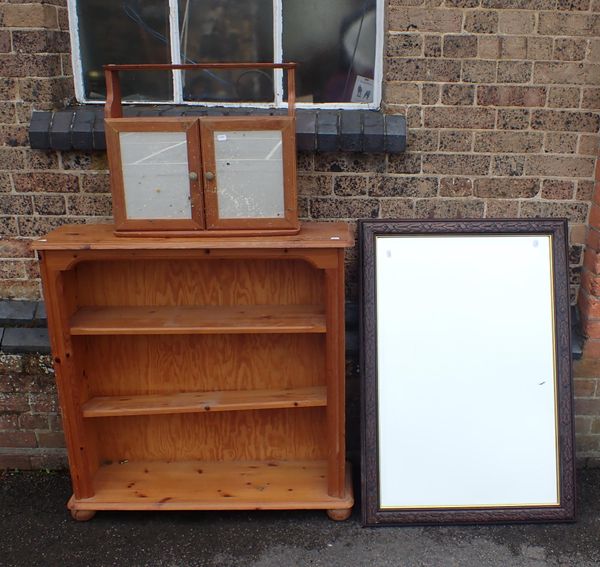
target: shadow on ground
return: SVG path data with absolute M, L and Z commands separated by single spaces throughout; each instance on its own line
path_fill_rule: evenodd
M 89 523 L 74 522 L 64 507 L 70 493 L 70 485 L 67 473 L 0 473 L 0 566 L 142 566 L 297 567 L 312 566 L 439 567 L 454 566 L 583 567 L 600 565 L 600 470 L 583 470 L 578 475 L 578 523 L 568 524 L 445 527 L 402 527 L 362 528 L 357 512 L 347 522 L 333 522 L 321 511 L 265 512 L 100 512 Z

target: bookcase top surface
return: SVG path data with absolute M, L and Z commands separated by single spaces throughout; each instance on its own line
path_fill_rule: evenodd
M 140 236 L 130 237 L 114 234 L 115 226 L 111 224 L 65 225 L 54 230 L 47 235 L 32 242 L 32 249 L 41 251 L 50 250 L 142 250 L 219 249 L 249 249 L 320 248 L 345 248 L 353 246 L 354 240 L 349 223 L 339 222 L 308 222 L 302 224 L 299 234 L 285 236 L 209 236 L 204 233 L 191 237 L 172 236 L 168 237 L 148 237 Z

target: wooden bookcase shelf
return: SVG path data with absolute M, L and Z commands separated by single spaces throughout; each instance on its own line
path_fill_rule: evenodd
M 353 505 L 350 472 L 345 462 L 344 418 L 344 249 L 354 244 L 344 223 L 308 223 L 294 236 L 142 238 L 115 236 L 111 225 L 63 226 L 33 244 L 40 256 L 52 347 L 74 493 L 68 505 L 75 519 L 89 519 L 97 510 L 324 509 L 334 519 L 346 519 Z
M 84 417 L 97 417 L 139 415 L 153 415 L 164 414 L 250 410 L 313 407 L 326 407 L 326 389 L 323 385 L 313 387 L 276 390 L 246 390 L 178 393 L 159 395 L 113 396 L 93 397 L 82 406 Z
M 322 508 L 341 511 L 349 509 L 353 505 L 349 473 L 345 498 L 331 497 L 326 490 L 327 462 L 322 460 L 305 461 L 257 461 L 215 462 L 186 461 L 174 462 L 147 461 L 106 464 L 100 467 L 94 478 L 94 496 L 84 500 L 71 499 L 71 504 L 81 510 L 109 510 L 124 507 L 130 510 L 205 510 L 218 509 L 241 510 Z
M 251 305 L 247 306 L 148 306 L 82 307 L 71 318 L 70 329 L 71 335 L 167 334 L 260 333 L 325 333 L 325 315 L 321 306 L 308 305 Z

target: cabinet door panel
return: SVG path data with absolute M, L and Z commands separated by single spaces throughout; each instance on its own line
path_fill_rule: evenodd
M 206 222 L 209 229 L 248 229 L 297 228 L 295 146 L 295 132 L 294 119 L 289 117 L 244 117 L 237 119 L 202 118 L 200 123 L 205 185 Z
M 114 215 L 118 230 L 166 230 L 199 229 L 204 227 L 201 191 L 199 176 L 200 162 L 199 134 L 197 120 L 183 119 L 162 120 L 138 118 L 121 118 L 106 120 L 107 147 L 111 173 Z

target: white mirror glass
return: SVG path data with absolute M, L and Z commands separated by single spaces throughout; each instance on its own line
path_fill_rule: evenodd
M 554 505 L 559 504 L 553 302 L 552 298 L 551 236 L 447 236 L 380 236 L 376 238 L 378 413 L 380 504 L 382 508 L 413 508 Z
M 127 219 L 191 219 L 191 207 L 186 132 L 120 132 L 120 141 L 126 211 Z
M 223 219 L 258 218 L 284 218 L 284 188 L 282 138 L 281 131 L 261 131 L 231 131 L 214 133 L 216 168 L 216 182 L 219 218 Z

